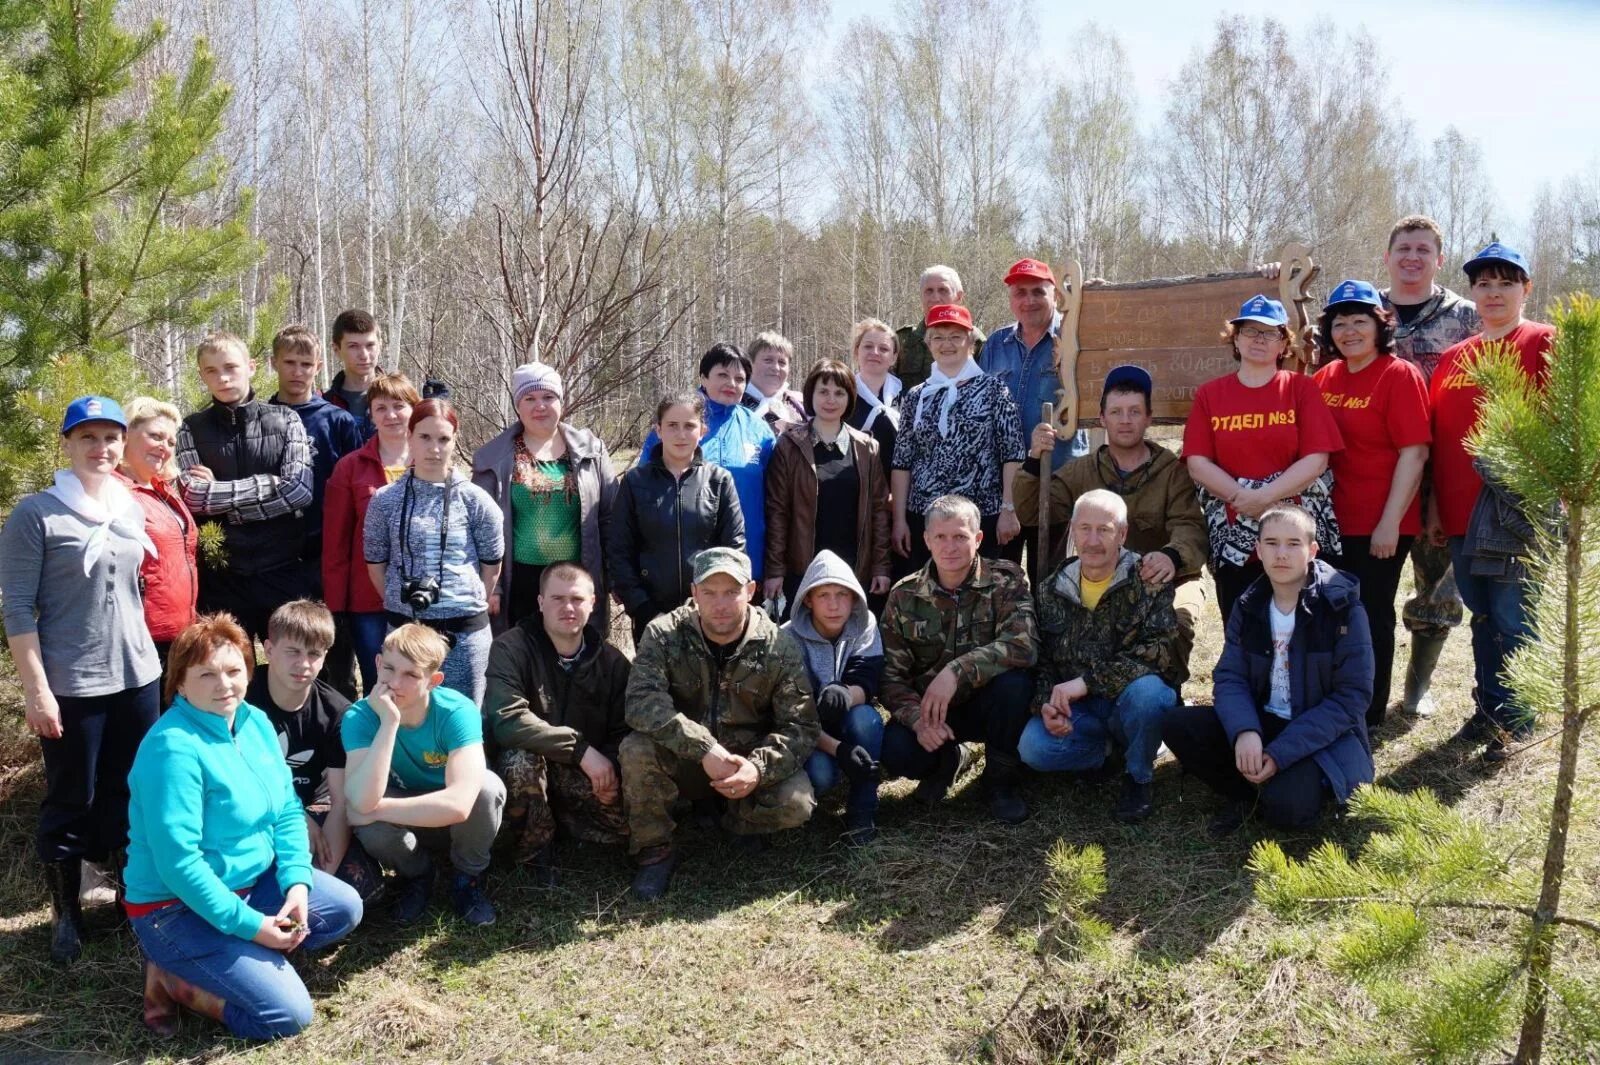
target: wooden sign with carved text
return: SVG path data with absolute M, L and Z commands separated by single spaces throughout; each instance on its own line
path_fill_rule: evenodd
M 1252 295 L 1265 294 L 1282 302 L 1288 312 L 1292 341 L 1288 368 L 1304 369 L 1310 360 L 1301 335 L 1308 321 L 1307 287 L 1317 271 L 1306 247 L 1291 243 L 1279 255 L 1283 270 L 1276 281 L 1251 272 L 1084 287 L 1080 263 L 1068 263 L 1060 296 L 1063 319 L 1056 347 L 1056 366 L 1062 385 L 1056 409 L 1056 430 L 1064 438 L 1084 424 L 1098 425 L 1100 393 L 1105 374 L 1116 365 L 1135 364 L 1148 370 L 1154 379 L 1153 414 L 1158 423 L 1181 423 L 1186 418 L 1200 384 L 1234 370 L 1237 365 L 1220 335 L 1224 325 Z

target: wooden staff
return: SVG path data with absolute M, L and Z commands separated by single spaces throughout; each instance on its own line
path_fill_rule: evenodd
M 1041 589 L 1050 572 L 1051 541 L 1050 536 L 1050 506 L 1053 448 L 1050 448 L 1040 459 L 1038 518 L 1038 540 L 1036 564 L 1035 591 Z M 1054 404 L 1046 401 L 1042 406 L 1041 420 L 1043 424 L 1054 426 Z

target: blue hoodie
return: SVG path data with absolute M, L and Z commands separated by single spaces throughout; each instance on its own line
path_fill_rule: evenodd
M 263 914 L 249 906 L 236 892 L 249 887 L 276 862 L 276 879 L 284 892 L 297 883 L 310 887 L 313 873 L 304 813 L 275 731 L 265 712 L 242 702 L 234 713 L 231 733 L 226 718 L 200 710 L 180 695 L 141 741 L 129 778 L 129 841 L 125 883 L 128 902 L 146 903 L 177 899 L 223 933 L 250 940 L 259 930 Z
M 314 393 L 309 401 L 301 405 L 286 404 L 275 394 L 269 402 L 287 407 L 299 416 L 312 445 L 313 503 L 305 510 L 306 540 L 313 546 L 320 544 L 323 503 L 326 485 L 338 460 L 360 448 L 364 442 L 361 428 L 352 414 Z
M 752 564 L 752 580 L 762 581 L 765 537 L 765 471 L 776 445 L 776 438 L 764 420 L 750 409 L 739 404 L 727 405 L 713 400 L 701 390 L 705 399 L 707 428 L 699 443 L 704 461 L 725 468 L 732 477 L 743 515 L 746 550 Z M 652 429 L 639 452 L 641 465 L 660 439 Z

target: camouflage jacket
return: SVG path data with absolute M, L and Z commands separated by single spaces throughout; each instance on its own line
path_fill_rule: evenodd
M 1413 364 L 1422 372 L 1425 382 L 1429 382 L 1441 354 L 1450 347 L 1479 333 L 1482 327 L 1474 303 L 1435 283 L 1433 292 L 1421 311 L 1409 324 L 1400 324 L 1397 315 L 1394 342 L 1394 354 Z M 1394 309 L 1389 300 L 1389 289 L 1380 292 L 1386 307 Z
M 762 787 L 780 781 L 799 771 L 815 744 L 821 729 L 799 645 L 761 610 L 750 609 L 746 631 L 719 671 L 699 625 L 697 609 L 692 602 L 654 620 L 645 629 L 627 684 L 627 724 L 683 759 L 698 762 L 719 742 L 731 752 L 748 757 L 758 767 Z
M 899 349 L 895 372 L 902 384 L 902 395 L 916 385 L 926 381 L 930 374 L 933 360 L 925 339 L 925 324 L 901 326 L 896 332 Z M 976 361 L 981 354 L 986 337 L 982 331 L 975 328 L 973 357 Z
M 895 719 L 910 728 L 919 720 L 921 694 L 942 668 L 949 664 L 958 679 L 957 701 L 1007 670 L 1033 666 L 1037 652 L 1033 602 L 1023 571 L 1014 563 L 978 558 L 966 581 L 953 593 L 940 586 L 934 562 L 900 580 L 889 592 L 882 629 L 885 663 L 882 700 Z
M 1130 683 L 1147 674 L 1157 674 L 1177 691 L 1183 675 L 1174 655 L 1170 634 L 1177 629 L 1173 584 L 1149 585 L 1137 578 L 1142 555 L 1123 548 L 1111 581 L 1094 610 L 1086 607 L 1080 597 L 1080 563 L 1077 557 L 1069 559 L 1051 573 L 1039 596 L 1038 613 L 1040 648 L 1034 704 L 1035 708 L 1047 700 L 1053 686 L 1081 676 L 1091 695 L 1115 700 Z

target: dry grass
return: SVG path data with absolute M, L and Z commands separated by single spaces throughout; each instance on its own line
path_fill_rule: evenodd
M 1035 816 L 1015 830 L 988 822 L 969 776 L 936 817 L 913 808 L 904 782 L 886 787 L 881 842 L 861 855 L 837 846 L 838 800 L 825 803 L 814 823 L 757 859 L 737 857 L 715 837 L 686 828 L 681 872 L 663 904 L 643 907 L 627 899 L 629 871 L 618 853 L 563 844 L 560 889 L 541 892 L 516 870 L 501 874 L 491 887 L 502 917 L 494 928 L 475 933 L 444 917 L 415 931 L 399 930 L 378 913 L 336 954 L 304 965 L 320 1019 L 299 1039 L 251 1048 L 194 1019 L 175 1043 L 160 1045 L 141 1034 L 136 952 L 126 928 L 104 930 L 70 974 L 46 964 L 48 915 L 30 845 L 39 778 L 15 715 L 1 715 L 0 736 L 0 1059 L 23 1060 L 385 1061 L 736 1062 L 1260 1062 L 1370 1059 L 1400 1045 L 1369 1002 L 1318 963 L 1319 931 L 1282 925 L 1255 904 L 1244 865 L 1258 829 L 1217 845 L 1202 837 L 1212 800 L 1168 764 L 1157 770 L 1158 817 L 1135 829 L 1109 819 L 1114 793 L 1039 779 L 1028 789 Z M 1513 833 L 1541 809 L 1556 751 L 1543 742 L 1492 775 L 1449 738 L 1468 706 L 1469 660 L 1464 630 L 1453 636 L 1440 671 L 1441 715 L 1427 722 L 1393 721 L 1382 731 L 1379 778 L 1396 787 L 1432 786 L 1450 802 Z M 1109 958 L 1045 964 L 1034 949 L 1045 851 L 1056 838 L 1104 845 L 1111 888 L 1100 911 L 1117 930 Z M 1593 903 L 1600 881 L 1595 855 L 1595 771 L 1588 759 L 1571 891 Z M 1205 702 L 1220 629 L 1208 618 L 1187 697 Z M 1456 926 L 1460 943 L 1507 934 L 1504 923 L 1489 920 Z M 1580 947 L 1570 971 L 1600 973 L 1593 947 Z M 1330 825 L 1334 840 L 1359 843 L 1359 826 Z M 1302 854 L 1316 841 L 1310 836 L 1286 841 Z

